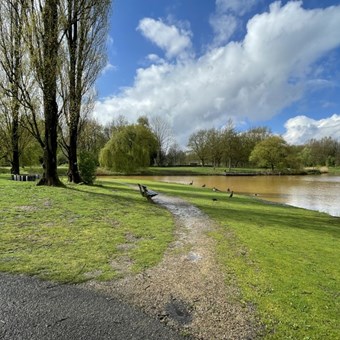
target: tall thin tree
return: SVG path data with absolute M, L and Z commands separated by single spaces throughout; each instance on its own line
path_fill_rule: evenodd
M 2 126 L 4 132 L 7 127 L 8 134 L 6 134 L 7 139 L 10 140 L 8 151 L 8 158 L 11 163 L 11 173 L 15 174 L 19 174 L 20 170 L 19 158 L 20 154 L 19 145 L 19 141 L 20 135 L 19 131 L 20 111 L 20 83 L 22 67 L 21 65 L 23 53 L 22 46 L 22 33 L 23 29 L 22 14 L 22 7 L 18 1 L 12 0 L 0 1 L 0 73 L 1 77 L 0 86 L 0 98 L 3 110 L 1 114 L 6 115 L 6 126 Z
M 61 144 L 64 149 L 68 158 L 69 163 L 69 167 L 68 171 L 69 181 L 77 183 L 81 182 L 81 177 L 79 173 L 77 158 L 78 154 L 77 146 L 79 133 L 82 126 L 82 117 L 86 116 L 87 111 L 93 101 L 93 86 L 101 70 L 104 66 L 106 61 L 106 41 L 108 26 L 108 16 L 110 12 L 110 7 L 111 1 L 107 0 L 62 0 L 61 20 L 64 24 L 65 38 L 61 47 L 63 61 L 60 76 L 61 82 L 60 93 L 63 104 L 62 108 L 65 121 L 66 131 L 62 128 L 63 134 Z
M 30 121 L 31 127 L 36 128 L 39 124 L 39 115 L 41 110 L 44 124 L 42 139 L 38 132 L 37 137 L 43 149 L 43 176 L 37 185 L 59 186 L 63 185 L 58 176 L 57 169 L 57 131 L 59 114 L 57 100 L 57 78 L 59 66 L 59 49 L 62 37 L 60 33 L 59 16 L 58 10 L 60 0 L 32 0 L 30 1 L 20 0 L 25 10 L 25 46 L 28 52 L 30 65 L 34 72 L 35 79 L 40 88 L 39 96 L 41 96 L 42 108 L 37 108 L 32 111 L 33 116 Z M 29 97 L 29 92 L 26 87 L 24 91 Z

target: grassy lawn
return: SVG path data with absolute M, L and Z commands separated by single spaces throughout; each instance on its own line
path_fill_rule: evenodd
M 340 275 L 339 270 L 340 248 L 340 219 L 321 213 L 290 207 L 265 203 L 249 198 L 236 195 L 231 199 L 224 193 L 214 193 L 208 189 L 202 189 L 189 186 L 160 183 L 154 183 L 149 186 L 156 190 L 165 192 L 172 195 L 178 195 L 191 202 L 204 211 L 221 226 L 211 236 L 217 240 L 219 259 L 228 281 L 237 283 L 242 291 L 242 296 L 234 297 L 246 304 L 254 305 L 264 326 L 263 335 L 269 339 L 338 339 L 340 332 L 338 319 L 340 314 L 339 304 Z M 211 199 L 218 198 L 217 202 Z
M 171 215 L 164 209 L 156 205 L 151 205 L 132 188 L 114 181 L 95 186 L 67 185 L 67 189 L 46 187 L 37 187 L 34 182 L 16 182 L 8 180 L 10 175 L 0 175 L 0 271 L 33 275 L 62 282 L 79 282 L 93 278 L 100 280 L 108 280 L 121 274 L 117 263 L 122 262 L 136 272 L 153 265 L 159 261 L 172 238 L 174 224 Z
M 186 185 L 152 182 L 145 182 L 151 189 L 171 195 L 177 195 L 195 204 L 218 223 L 217 230 L 210 235 L 216 240 L 218 257 L 227 282 L 236 283 L 241 289 L 241 295 L 230 297 L 239 300 L 246 305 L 253 305 L 263 325 L 263 336 L 268 339 L 339 339 L 339 298 L 340 218 L 302 209 L 265 203 L 251 198 L 235 195 L 231 199 L 224 193 L 215 193 L 210 190 Z M 79 282 L 90 279 L 107 280 L 122 275 L 115 264 L 121 260 L 135 272 L 158 263 L 172 238 L 174 225 L 169 213 L 155 204 L 150 204 L 132 187 L 124 183 L 129 183 L 136 187 L 136 181 L 130 179 L 104 180 L 95 186 L 67 185 L 66 189 L 37 187 L 31 182 L 15 182 L 8 180 L 10 175 L 0 175 L 0 271 L 29 274 L 62 282 Z

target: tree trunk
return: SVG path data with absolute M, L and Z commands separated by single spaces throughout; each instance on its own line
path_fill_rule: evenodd
M 81 183 L 82 181 L 79 171 L 77 159 L 77 140 L 78 134 L 77 129 L 72 129 L 70 132 L 70 139 L 68 157 L 69 162 L 68 173 L 68 178 L 69 182 L 77 183 Z
M 11 170 L 11 174 L 20 174 L 19 150 L 19 123 L 17 115 L 13 118 L 12 125 L 12 155 Z
M 57 89 L 58 47 L 58 2 L 54 0 L 46 0 L 44 9 L 43 10 L 44 34 L 43 43 L 43 68 L 42 72 L 43 78 L 43 98 L 44 106 L 45 128 L 45 140 L 43 167 L 44 171 L 42 179 L 38 183 L 38 185 L 59 186 L 63 185 L 58 176 L 57 171 L 57 137 L 58 115 L 58 107 L 56 99 Z
M 43 167 L 44 171 L 42 179 L 38 183 L 37 185 L 57 186 L 61 186 L 63 185 L 58 176 L 57 169 L 57 134 L 58 114 L 58 110 L 56 101 L 54 97 L 45 98 L 45 94 L 44 97 L 45 124 L 45 143 L 43 161 Z

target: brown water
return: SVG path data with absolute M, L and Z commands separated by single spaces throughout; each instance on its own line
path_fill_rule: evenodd
M 232 190 L 236 193 L 248 195 L 255 195 L 262 199 L 270 201 L 283 203 L 294 206 L 324 212 L 334 216 L 340 216 L 340 176 L 328 175 L 322 175 L 318 176 L 222 176 L 152 176 L 142 177 L 144 176 L 134 177 L 142 180 L 151 180 L 188 184 L 193 180 L 193 186 L 201 187 L 205 184 L 207 189 L 215 187 L 222 191 Z

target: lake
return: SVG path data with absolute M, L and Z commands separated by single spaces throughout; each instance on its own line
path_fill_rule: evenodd
M 201 187 L 204 183 L 208 189 L 215 187 L 226 192 L 228 188 L 238 194 L 257 196 L 261 199 L 276 202 L 283 203 L 294 206 L 324 212 L 334 216 L 340 216 L 340 176 L 324 174 L 323 175 L 303 176 L 145 176 L 147 177 L 140 176 L 132 177 L 142 180 L 152 180 L 188 184 L 193 180 L 193 186 Z

